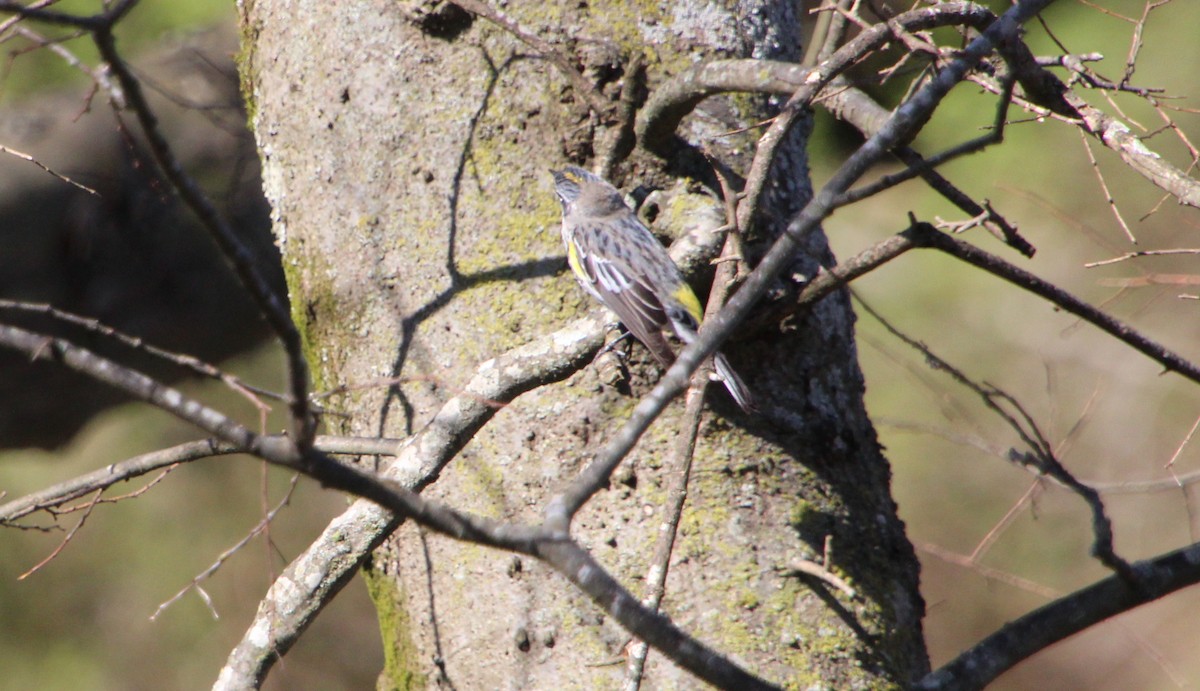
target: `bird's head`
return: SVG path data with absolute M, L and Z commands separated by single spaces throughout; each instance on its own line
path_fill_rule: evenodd
M 554 177 L 556 192 L 562 205 L 564 214 L 576 211 L 592 215 L 608 215 L 626 207 L 619 191 L 605 180 L 582 168 L 574 166 L 568 166 L 563 169 L 550 171 Z

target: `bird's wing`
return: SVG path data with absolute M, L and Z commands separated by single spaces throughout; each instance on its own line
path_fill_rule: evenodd
M 602 249 L 603 237 L 595 228 L 581 227 L 574 233 L 575 254 L 571 259 L 572 267 L 586 287 L 614 312 L 629 331 L 648 348 L 663 367 L 669 367 L 674 360 L 674 354 L 662 333 L 662 327 L 668 323 L 663 305 L 656 296 L 646 276 L 628 261 L 628 256 L 612 251 L 610 246 Z

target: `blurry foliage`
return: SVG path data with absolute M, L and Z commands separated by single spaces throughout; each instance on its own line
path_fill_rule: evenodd
M 188 0 L 181 2 L 141 2 L 122 21 L 115 32 L 119 48 L 129 55 L 135 55 L 139 48 L 163 43 L 175 33 L 186 33 L 194 28 L 232 19 L 232 0 Z M 46 50 L 21 51 L 14 55 L 14 43 L 8 43 L 3 55 L 3 78 L 0 82 L 0 103 L 20 99 L 40 90 L 87 83 L 87 78 L 77 69 L 68 65 L 58 56 Z M 31 23 L 29 27 L 44 32 L 45 38 L 58 41 L 88 65 L 96 65 L 97 52 L 90 38 L 78 36 L 67 30 Z M 99 11 L 103 3 L 94 0 L 63 0 L 55 4 L 55 11 L 82 15 Z
M 859 280 L 853 289 L 896 326 L 981 383 L 986 381 L 1012 394 L 1030 411 L 1070 471 L 1086 481 L 1113 482 L 1171 478 L 1165 467 L 1200 412 L 1200 390 L 1168 374 L 1140 355 L 1025 292 L 934 252 L 916 251 Z M 980 563 L 1065 593 L 1108 574 L 1087 554 L 1091 536 L 1087 510 L 1080 499 L 1050 484 L 1005 527 L 999 523 L 1034 483 L 1033 475 L 1010 464 L 1002 454 L 1021 441 L 972 394 L 960 387 L 860 311 L 860 355 L 867 379 L 867 402 L 894 470 L 894 492 L 912 540 L 968 556 L 994 528 L 998 536 Z M 969 240 L 1109 311 L 1192 360 L 1200 359 L 1200 303 L 1176 295 L 1200 292 L 1197 287 L 1162 285 L 1121 290 L 1099 281 L 1161 272 L 1200 276 L 1198 256 L 1146 257 L 1089 270 L 1082 265 L 1137 250 L 1196 247 L 1197 211 L 1168 202 L 1143 219 L 1163 197 L 1161 191 L 1124 167 L 1115 155 L 1089 139 L 1098 167 L 1139 244 L 1131 244 L 1116 221 L 1077 130 L 1063 123 L 1030 121 L 1030 115 L 1012 107 L 1004 144 L 947 165 L 941 172 L 976 199 L 989 199 L 1039 250 L 1027 261 L 977 228 L 966 233 Z M 992 685 L 997 689 L 1102 689 L 1163 688 L 1200 682 L 1194 611 L 1200 596 L 1193 588 L 1089 630 L 1027 661 Z M 1047 602 L 1045 598 L 918 550 L 927 605 L 926 634 L 935 668 L 1005 622 Z M 1179 66 L 1200 64 L 1200 45 L 1194 39 L 1200 5 L 1177 1 L 1151 13 L 1132 84 L 1166 89 L 1162 104 L 1193 109 L 1200 106 L 1200 77 Z M 1189 513 L 1197 509 L 1191 489 L 1105 496 L 1120 552 L 1129 559 L 1144 558 L 1200 539 Z M 911 182 L 865 203 L 839 211 L 825 226 L 839 257 L 846 257 L 906 226 L 909 210 L 922 220 L 964 221 L 963 214 L 919 182 Z M 1044 14 L 1051 31 L 1073 53 L 1101 52 L 1105 59 L 1091 67 L 1115 82 L 1121 80 L 1134 26 L 1079 3 L 1063 0 Z M 928 155 L 981 134 L 994 118 L 996 98 L 967 82 L 958 86 L 913 146 Z M 856 141 L 828 140 L 828 133 L 848 134 L 821 114 L 813 147 L 816 182 L 828 176 Z M 1114 95 L 1126 119 L 1098 91 L 1079 90 L 1085 98 L 1120 118 L 1156 131 L 1164 122 L 1144 101 L 1132 95 Z M 1191 160 L 1172 132 L 1160 132 L 1147 144 L 1186 170 Z M 1038 56 L 1059 53 L 1041 25 L 1031 22 L 1026 37 Z M 1200 141 L 1200 115 L 1169 111 L 1173 121 L 1194 141 Z M 1174 467 L 1179 475 L 1200 469 L 1200 446 L 1185 446 Z M 1138 17 L 1142 2 L 1103 2 L 1104 7 Z
M 4 529 L 0 560 L 0 618 L 10 633 L 0 640 L 0 688 L 75 689 L 208 688 L 247 625 L 272 578 L 346 506 L 346 498 L 303 482 L 271 528 L 271 547 L 259 536 L 203 584 L 221 618 L 215 620 L 199 595 L 190 592 L 151 622 L 155 610 L 254 528 L 263 516 L 263 464 L 243 457 L 228 457 L 182 466 L 137 499 L 97 506 L 73 541 L 45 568 L 19 582 L 18 576 L 50 555 L 82 514 L 61 516 L 53 533 Z M 125 405 L 96 416 L 81 432 L 53 452 L 28 450 L 0 453 L 0 496 L 10 499 L 143 452 L 203 436 L 169 416 L 141 405 Z M 383 660 L 373 610 L 361 584 L 351 584 L 268 680 L 267 688 L 357 689 L 371 687 Z M 232 2 L 142 2 L 118 28 L 118 44 L 139 74 L 148 74 L 145 53 L 170 54 L 189 35 L 222 19 L 226 36 L 232 33 Z M 178 286 L 168 297 L 194 310 L 201 302 L 201 291 L 221 305 L 204 316 L 175 315 L 190 322 L 157 329 L 156 344 L 203 353 L 195 328 L 201 324 L 229 354 L 254 342 L 261 327 L 239 317 L 246 309 L 205 281 L 201 268 L 170 267 Z M 70 93 L 70 111 L 82 110 L 90 85 L 84 76 L 47 51 L 20 52 L 21 38 L 4 43 L 7 70 L 0 77 L 0 105 L 32 101 L 41 90 Z M 181 254 L 198 266 L 212 255 L 211 241 L 183 222 L 159 226 L 148 223 L 112 231 L 121 242 L 143 233 L 162 249 L 145 255 L 158 261 Z M 236 182 L 246 184 L 245 196 L 261 199 L 260 180 L 243 169 L 214 171 L 215 157 L 195 170 L 248 236 L 259 219 L 230 200 L 244 195 L 229 188 Z M 222 366 L 270 388 L 281 382 L 281 354 L 268 346 Z M 41 279 L 65 273 L 95 293 L 79 272 L 99 265 L 96 254 L 116 254 L 116 247 L 88 254 L 86 267 L 40 265 L 53 251 L 36 255 L 20 269 Z M 58 226 L 26 220 L 18 196 L 6 189 L 5 238 L 36 232 L 42 240 Z M 159 299 L 167 292 L 158 280 L 166 268 L 143 266 L 136 255 L 122 259 L 125 276 Z M 64 393 L 41 379 L 41 395 L 53 397 L 60 418 L 98 402 L 94 389 Z M 182 384 L 185 391 L 256 420 L 252 407 L 221 386 Z M 212 132 L 171 132 L 174 144 L 186 155 L 190 147 L 222 151 Z M 123 300 L 124 312 L 105 318 L 143 335 L 152 319 L 135 310 L 131 298 Z M 266 473 L 270 508 L 283 496 L 289 477 L 275 469 Z M 70 49 L 95 64 L 91 40 L 70 40 Z M 127 198 L 116 185 L 101 199 L 101 212 Z M 93 10 L 99 3 L 65 2 L 55 5 L 58 11 Z M 189 44 L 183 59 L 220 63 Z M 85 224 L 89 230 L 120 222 L 98 213 Z M 203 82 L 191 81 L 188 97 L 213 97 Z M 112 488 L 105 496 L 123 495 L 145 484 L 137 481 Z M 64 202 L 40 207 L 49 216 L 64 212 Z M 91 109 L 107 117 L 104 95 L 93 101 Z M 166 111 L 169 126 L 184 129 L 184 119 Z M 149 193 L 152 202 L 169 207 L 171 196 Z M 63 165 L 77 176 L 91 162 Z M 50 36 L 65 36 L 60 30 L 29 24 Z M 18 239 L 1 247 L 11 261 Z M 121 170 L 96 171 L 125 182 Z M 195 243 L 181 242 L 180 233 L 197 233 Z M 223 123 L 212 110 L 197 119 Z M 216 272 L 234 292 L 232 274 Z M 109 126 L 121 152 L 129 149 Z M 232 112 L 234 130 L 245 119 Z M 5 140 L 1 144 L 21 149 L 21 142 Z M 279 429 L 283 423 L 273 419 L 267 429 Z
M 98 505 L 62 554 L 21 582 L 17 577 L 50 554 L 83 514 L 61 516 L 53 533 L 5 529 L 0 574 L 0 621 L 7 622 L 10 634 L 0 638 L 0 688 L 75 689 L 116 689 L 209 688 L 228 654 L 244 632 L 271 580 L 347 505 L 344 497 L 302 481 L 271 527 L 269 547 L 260 535 L 227 561 L 213 577 L 201 583 L 221 618 L 215 619 L 199 594 L 189 592 L 150 622 L 157 609 L 243 537 L 285 496 L 291 475 L 244 456 L 230 456 L 181 465 L 143 495 L 116 504 Z M 140 453 L 197 438 L 194 429 L 164 414 L 133 403 L 98 415 L 64 450 L 12 452 L 0 456 L 0 484 L 11 498 Z M 373 610 L 361 584 L 352 584 L 341 594 L 271 677 L 266 688 L 358 689 L 371 687 L 383 660 Z M 282 357 L 274 348 L 267 348 L 225 364 L 230 370 L 257 381 L 279 381 Z M 255 413 L 248 403 L 221 385 L 184 385 L 184 392 L 252 419 Z M 138 480 L 111 488 L 106 496 L 123 496 L 147 483 Z M 274 414 L 267 429 L 279 429 L 283 417 Z M 27 524 L 51 525 L 47 518 L 30 517 Z

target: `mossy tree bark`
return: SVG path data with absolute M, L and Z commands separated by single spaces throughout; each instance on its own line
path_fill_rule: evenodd
M 546 169 L 569 162 L 590 165 L 615 136 L 549 61 L 494 23 L 454 13 L 430 15 L 432 2 L 243 3 L 243 75 L 296 320 L 306 339 L 317 390 L 402 376 L 399 386 L 363 388 L 329 401 L 325 424 L 342 433 L 404 435 L 417 431 L 482 361 L 548 332 L 585 311 L 597 309 L 567 275 L 558 230 L 559 210 Z M 678 625 L 769 679 L 795 688 L 905 685 L 927 671 L 916 560 L 889 493 L 890 474 L 864 407 L 849 301 L 843 292 L 797 321 L 760 329 L 725 348 L 768 414 L 746 418 L 716 389 L 702 423 L 691 493 L 671 567 L 664 608 Z M 582 595 L 540 563 L 422 533 L 409 523 L 374 557 L 368 571 L 389 660 L 380 685 L 393 688 L 436 684 L 443 673 L 459 688 L 614 688 L 625 671 L 619 661 L 627 636 Z M 427 492 L 484 515 L 535 521 L 547 497 L 574 476 L 658 374 L 644 350 L 632 348 L 627 381 L 595 366 L 517 399 L 484 428 Z M 524 29 L 554 43 L 606 97 L 617 98 L 632 55 L 645 55 L 649 89 L 704 56 L 798 57 L 796 3 L 749 1 L 734 8 L 693 0 L 664 4 L 597 2 L 508 3 L 504 11 Z M 575 523 L 575 534 L 637 595 L 646 573 L 668 480 L 664 467 L 683 409 L 677 403 L 641 442 L 616 484 L 593 501 Z M 653 228 L 664 235 L 721 223 L 720 206 L 684 176 L 707 177 L 681 157 L 668 162 L 639 151 L 615 170 L 614 182 L 629 190 L 642 183 L 664 190 Z M 774 189 L 758 237 L 766 241 L 810 195 L 801 127 L 776 164 Z M 747 97 L 706 102 L 679 133 L 692 143 L 764 118 L 771 104 Z M 822 582 L 786 575 L 789 560 L 820 557 L 833 546 L 832 570 L 856 587 L 854 599 Z M 654 654 L 645 675 L 652 688 L 687 687 L 695 682 Z M 813 235 L 795 268 L 797 277 L 833 261 L 823 238 Z M 736 169 L 754 144 L 746 135 L 722 139 L 717 155 Z

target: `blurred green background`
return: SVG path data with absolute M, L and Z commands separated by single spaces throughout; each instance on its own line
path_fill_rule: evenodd
M 150 622 L 156 609 L 247 533 L 284 494 L 290 478 L 246 458 L 230 458 L 179 467 L 138 500 L 97 507 L 75 539 L 53 562 L 23 581 L 16 577 L 50 554 L 64 534 L 9 530 L 0 535 L 0 618 L 9 632 L 0 642 L 0 688 L 107 689 L 208 688 L 275 573 L 345 507 L 345 499 L 302 482 L 271 528 L 271 544 L 257 538 L 203 583 L 219 618 L 192 592 Z M 868 384 L 868 403 L 894 470 L 894 492 L 922 562 L 927 636 L 935 667 L 1013 617 L 1108 574 L 1088 555 L 1090 516 L 1080 499 L 1013 466 L 1003 456 L 1021 440 L 977 399 L 860 311 L 860 353 Z M 1077 478 L 1110 486 L 1141 480 L 1170 480 L 1172 471 L 1182 476 L 1198 470 L 1200 451 L 1184 441 L 1200 413 L 1200 389 L 1160 370 L 1146 358 L 1022 291 L 930 251 L 914 251 L 856 282 L 854 290 L 894 325 L 976 380 L 998 386 L 1021 402 Z M 1192 360 L 1200 360 L 1198 302 L 1182 295 L 1198 294 L 1196 256 L 1148 257 L 1090 269 L 1083 265 L 1131 251 L 1199 247 L 1197 212 L 1177 206 L 1107 151 L 1061 122 L 1040 122 L 1013 108 L 1005 144 L 947 165 L 941 172 L 978 200 L 987 199 L 1039 249 L 1028 261 L 976 228 L 966 238 L 1115 315 Z M 1023 663 L 993 686 L 998 689 L 1156 689 L 1200 684 L 1198 590 L 1190 589 L 1096 627 Z M 1164 127 L 1163 113 L 1189 138 L 1200 137 L 1197 107 L 1200 4 L 1178 0 L 1150 14 L 1133 84 L 1166 89 L 1161 114 L 1135 96 L 1082 92 L 1091 102 L 1129 122 L 1151 147 L 1186 170 L 1192 159 L 1180 136 Z M 140 452 L 193 438 L 195 433 L 163 414 L 130 404 L 103 412 L 62 449 L 0 454 L 0 488 L 11 498 Z M 267 688 L 369 689 L 382 663 L 376 623 L 360 582 L 340 596 L 270 676 Z M 1120 553 L 1130 559 L 1147 557 L 1197 540 L 1193 491 L 1167 485 L 1157 492 L 1105 493 Z M 913 182 L 838 213 L 825 225 L 838 257 L 846 258 L 906 226 L 910 210 L 923 220 L 964 218 L 920 183 Z M 1133 24 L 1082 3 L 1062 0 L 1044 15 L 1056 38 L 1074 53 L 1102 52 L 1096 71 L 1119 81 L 1133 36 Z M 172 41 L 198 26 L 231 21 L 232 4 L 143 2 L 120 31 L 121 48 L 131 51 Z M 995 98 L 968 84 L 960 85 L 914 145 L 927 155 L 980 134 L 994 119 Z M 49 53 L 28 53 L 11 61 L 0 91 L 0 106 L 35 97 L 38 89 L 87 90 L 86 82 Z M 819 185 L 858 142 L 844 127 L 820 113 L 813 149 L 814 177 Z M 279 382 L 279 355 L 262 346 L 223 365 L 258 382 Z M 186 391 L 253 416 L 253 411 L 222 388 L 192 383 Z M 1037 54 L 1058 53 L 1044 28 L 1033 22 L 1028 37 Z M 1130 244 L 1107 203 L 1101 175 L 1138 241 Z M 1137 17 L 1143 3 L 1110 1 L 1098 5 Z M 1147 287 L 1121 288 L 1105 281 L 1150 277 Z M 94 7 L 96 3 L 63 2 L 58 9 Z M 953 562 L 978 551 L 974 565 Z M 84 41 L 70 46 L 90 57 Z
M 1169 460 L 1180 450 L 1173 471 L 1182 476 L 1200 467 L 1200 447 L 1183 443 L 1200 412 L 1200 390 L 1093 328 L 1031 295 L 936 252 L 924 250 L 910 253 L 855 283 L 855 292 L 893 324 L 979 383 L 989 383 L 1015 397 L 1036 421 L 1066 467 L 1083 481 L 1112 485 L 1145 480 L 1166 480 L 1159 492 L 1105 493 L 1119 552 L 1128 559 L 1145 558 L 1198 540 L 1194 490 L 1170 486 Z M 1023 450 L 1019 437 L 973 395 L 859 309 L 860 355 L 868 384 L 868 405 L 894 469 L 894 494 L 922 562 L 927 641 L 935 667 L 1013 618 L 1108 574 L 1089 554 L 1090 514 L 1081 499 L 1010 464 L 1003 455 L 1011 448 Z M 1040 122 L 1014 107 L 1004 144 L 947 165 L 940 171 L 978 201 L 987 199 L 1039 249 L 1029 261 L 977 228 L 964 238 L 1098 306 L 1193 361 L 1200 359 L 1198 304 L 1198 256 L 1146 257 L 1092 269 L 1083 265 L 1134 251 L 1199 247 L 1200 214 L 1164 199 L 1161 191 L 1126 169 L 1115 155 L 1061 122 Z M 1156 689 L 1193 687 L 1200 683 L 1199 631 L 1194 614 L 1200 591 L 1194 587 L 1088 630 L 1029 660 L 997 681 L 995 689 Z M 1200 118 L 1193 111 L 1200 102 L 1200 45 L 1194 39 L 1200 4 L 1176 1 L 1150 13 L 1132 84 L 1165 89 L 1161 114 L 1139 97 L 1079 90 L 1088 101 L 1123 119 L 1153 149 L 1186 171 L 1194 163 L 1186 144 L 1165 126 L 1164 114 L 1193 142 L 1200 138 Z M 964 221 L 966 216 L 918 183 L 911 183 L 837 213 L 825 226 L 838 256 L 844 259 L 905 226 L 909 210 L 922 220 Z M 1133 38 L 1133 24 L 1078 2 L 1058 2 L 1043 16 L 1055 37 L 1073 54 L 1100 52 L 1105 58 L 1091 67 L 1112 81 L 1120 81 Z M 996 99 L 971 84 L 961 84 L 914 144 L 927 155 L 982 134 L 994 122 Z M 814 144 L 817 183 L 830 174 L 852 144 L 820 135 L 843 130 L 823 115 Z M 1044 27 L 1030 23 L 1027 38 L 1037 55 L 1059 54 Z M 1138 19 L 1142 2 L 1100 2 L 1105 9 Z M 1107 202 L 1101 175 L 1138 244 L 1130 243 Z M 1105 281 L 1146 277 L 1172 283 L 1122 289 Z M 1090 147 L 1099 166 L 1094 170 L 1085 147 Z M 976 566 L 960 562 L 977 551 Z
M 55 533 L 6 529 L 0 535 L 0 619 L 8 632 L 0 638 L 0 689 L 209 689 L 230 650 L 239 641 L 272 579 L 348 504 L 346 498 L 302 481 L 270 527 L 270 542 L 256 537 L 201 584 L 213 606 L 192 590 L 150 621 L 156 610 L 247 535 L 286 494 L 291 477 L 247 457 L 227 457 L 178 467 L 138 499 L 97 506 L 75 538 L 54 560 L 22 581 L 17 578 L 52 553 L 82 513 L 62 515 Z M 262 342 L 265 331 L 247 306 L 216 287 L 234 285 L 198 229 L 174 226 L 183 218 L 135 145 L 121 136 L 102 92 L 88 104 L 90 81 L 58 56 L 44 50 L 29 52 L 30 40 L 18 36 L 2 43 L 9 57 L 0 84 L 0 145 L 29 152 L 62 173 L 103 190 L 100 202 L 72 190 L 73 197 L 43 203 L 64 226 L 23 225 L 22 195 L 42 184 L 71 190 L 25 162 L 0 156 L 0 266 L 22 252 L 35 258 L 63 256 L 75 263 L 66 269 L 68 287 L 12 285 L 16 277 L 0 268 L 0 297 L 45 300 L 99 317 L 158 344 L 216 358 L 243 351 L 221 367 L 272 389 L 282 382 L 281 353 Z M 234 4 L 226 0 L 141 2 L 119 26 L 116 39 L 156 104 L 169 138 L 218 203 L 255 242 L 271 244 L 265 230 L 265 210 L 239 199 L 244 191 L 261 199 L 261 183 L 234 140 L 244 135 L 245 113 L 231 112 L 222 99 L 236 93 Z M 0 452 L 0 503 L 134 455 L 198 437 L 196 431 L 167 415 L 128 403 L 100 413 L 58 449 Z M 362 583 L 355 581 L 335 600 L 268 679 L 266 689 L 371 689 L 383 664 L 377 621 Z M 182 390 L 256 424 L 256 409 L 223 386 L 184 381 Z M 108 404 L 94 389 L 65 395 L 45 384 L 48 367 L 29 383 L 73 419 L 79 410 Z M 0 374 L 0 420 L 11 418 L 26 401 L 16 395 Z M 87 38 L 66 38 L 61 44 L 94 66 L 96 51 Z M 93 0 L 56 3 L 57 11 L 91 12 L 100 6 Z M 53 235 L 50 249 L 27 250 L 23 236 Z M 150 297 L 156 307 L 127 319 L 131 301 Z M 193 248 L 167 248 L 188 231 L 202 238 Z M 190 315 L 191 324 L 169 323 L 162 317 L 172 312 Z M 110 497 L 134 491 L 145 481 L 112 487 Z M 53 39 L 71 36 L 65 31 L 29 24 Z M 53 117 L 64 115 L 62 132 L 44 131 Z M 163 259 L 178 263 L 159 274 L 148 265 Z M 107 213 L 132 223 L 110 229 Z M 94 154 L 89 139 L 112 139 Z M 280 430 L 284 422 L 272 416 L 265 429 Z M 46 426 L 71 428 L 71 422 L 47 420 Z M 102 160 L 77 161 L 83 151 Z M 121 250 L 96 251 L 105 242 Z M 213 334 L 199 339 L 196 325 Z M 47 518 L 25 522 L 49 526 Z
M 22 581 L 19 576 L 48 556 L 66 535 L 5 529 L 0 548 L 0 617 L 9 631 L 0 641 L 0 689 L 209 689 L 230 650 L 242 636 L 271 580 L 348 504 L 343 496 L 302 480 L 270 527 L 270 545 L 258 537 L 235 554 L 210 578 L 199 583 L 214 603 L 211 611 L 197 591 L 189 592 L 150 621 L 156 611 L 254 528 L 286 496 L 291 476 L 244 456 L 232 456 L 179 466 L 137 499 L 96 507 L 71 543 L 51 562 Z M 166 414 L 131 403 L 100 414 L 62 450 L 11 452 L 0 455 L 0 486 L 12 498 L 138 454 L 197 438 L 195 430 Z M 327 609 L 284 661 L 275 667 L 265 688 L 371 689 L 382 662 L 377 623 L 362 583 L 355 579 Z M 281 382 L 280 354 L 273 348 L 263 348 L 224 364 L 226 368 L 259 381 Z M 187 384 L 183 391 L 253 421 L 257 413 L 248 402 L 221 385 Z M 123 496 L 146 482 L 116 485 L 106 496 Z M 58 524 L 69 530 L 82 514 L 63 515 Z M 273 417 L 267 429 L 281 429 L 283 421 Z

